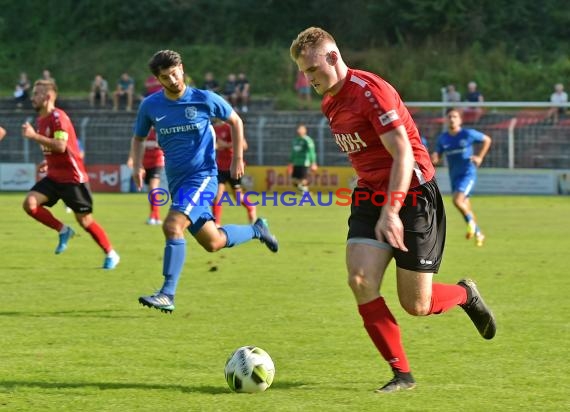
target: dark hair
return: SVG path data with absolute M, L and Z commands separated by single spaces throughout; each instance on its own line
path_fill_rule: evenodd
M 458 113 L 460 117 L 462 117 L 462 113 L 461 113 L 460 109 L 459 109 L 455 107 L 451 107 L 446 110 L 445 113 L 447 115 L 451 112 L 456 112 Z
M 156 77 L 161 70 L 180 65 L 182 61 L 180 54 L 174 51 L 170 50 L 160 50 L 153 55 L 148 64 L 150 70 Z

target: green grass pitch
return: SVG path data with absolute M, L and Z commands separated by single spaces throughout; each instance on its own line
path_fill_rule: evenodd
M 259 214 L 266 217 L 280 241 L 280 252 L 274 255 L 256 241 L 210 255 L 188 237 L 188 253 L 173 314 L 167 315 L 138 305 L 137 296 L 150 293 L 161 285 L 163 236 L 160 228 L 146 226 L 147 206 L 145 194 L 95 194 L 95 217 L 104 226 L 123 261 L 115 271 L 100 270 L 104 255 L 59 203 L 53 209 L 56 215 L 74 226 L 78 235 L 63 255 L 53 255 L 58 236 L 25 215 L 21 208 L 22 194 L 1 193 L 0 238 L 0 410 L 13 411 L 369 411 L 569 411 L 570 308 L 569 261 L 570 200 L 566 197 L 523 197 L 475 196 L 472 202 L 488 240 L 482 249 L 464 239 L 464 223 L 446 196 L 448 221 L 447 244 L 439 281 L 452 282 L 467 276 L 474 278 L 498 319 L 498 334 L 493 341 L 484 341 L 461 309 L 438 316 L 415 318 L 405 314 L 396 300 L 394 265 L 389 268 L 382 291 L 401 326 L 404 341 L 418 386 L 414 391 L 388 395 L 373 394 L 373 390 L 391 378 L 391 372 L 367 338 L 346 280 L 344 256 L 348 207 L 259 207 Z M 224 380 L 225 359 L 237 346 L 256 345 L 268 351 L 276 365 L 276 380 L 265 393 L 252 395 L 231 393 Z M 224 207 L 224 222 L 246 223 L 246 212 L 240 207 Z

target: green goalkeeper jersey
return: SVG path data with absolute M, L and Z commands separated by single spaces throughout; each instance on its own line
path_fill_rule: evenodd
M 290 158 L 290 162 L 295 166 L 301 166 L 308 167 L 315 163 L 316 163 L 316 157 L 315 146 L 313 140 L 310 136 L 307 135 L 303 136 L 298 136 L 294 139 Z

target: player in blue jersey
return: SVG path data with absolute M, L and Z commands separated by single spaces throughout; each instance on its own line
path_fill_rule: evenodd
M 163 264 L 164 283 L 161 289 L 153 295 L 140 297 L 139 302 L 145 306 L 171 313 L 174 308 L 174 297 L 179 277 L 185 261 L 186 251 L 185 230 L 188 229 L 202 247 L 211 253 L 226 247 L 231 247 L 257 238 L 273 252 L 278 251 L 278 242 L 270 232 L 264 219 L 258 219 L 251 225 L 224 225 L 218 229 L 210 209 L 218 187 L 213 128 L 210 119 L 221 118 L 231 126 L 233 139 L 233 157 L 230 169 L 232 178 L 239 179 L 244 175 L 243 149 L 244 133 L 242 119 L 223 98 L 212 92 L 193 88 L 185 84 L 182 61 L 179 53 L 169 50 L 160 50 L 149 60 L 149 69 L 163 86 L 163 90 L 153 94 L 144 99 L 139 107 L 132 140 L 133 168 L 133 178 L 138 189 L 142 187 L 144 171 L 142 167 L 143 142 L 151 126 L 155 128 L 160 146 L 164 152 L 166 173 L 172 204 L 163 225 L 166 241 Z
M 482 246 L 485 237 L 476 221 L 469 198 L 476 181 L 477 169 L 482 163 L 491 145 L 492 139 L 483 133 L 474 129 L 462 128 L 462 120 L 461 113 L 456 109 L 448 109 L 447 114 L 448 130 L 438 137 L 436 151 L 432 153 L 432 161 L 434 165 L 439 163 L 441 155 L 445 153 L 448 167 L 453 196 L 453 203 L 463 216 L 467 224 L 466 238 L 471 239 L 475 236 L 476 246 Z M 473 148 L 474 143 L 481 143 L 480 151 L 475 156 Z

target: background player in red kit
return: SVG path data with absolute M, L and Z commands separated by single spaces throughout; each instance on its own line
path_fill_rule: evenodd
M 242 200 L 241 183 L 241 178 L 235 179 L 231 177 L 230 168 L 233 152 L 231 129 L 228 124 L 218 119 L 214 119 L 214 127 L 216 138 L 216 160 L 218 168 L 218 192 L 212 206 L 215 222 L 218 226 L 221 225 L 222 207 L 224 203 L 222 196 L 226 190 L 226 184 L 229 184 L 232 190 L 237 203 L 238 196 L 241 204 L 246 208 L 249 222 L 251 223 L 255 222 L 257 218 L 256 209 L 254 205 L 247 204 Z M 244 151 L 247 150 L 247 142 L 244 137 L 243 142 Z
M 445 242 L 445 213 L 443 203 L 434 176 L 434 169 L 415 124 L 397 92 L 391 85 L 375 74 L 346 67 L 333 36 L 319 28 L 312 27 L 301 32 L 291 44 L 290 53 L 293 60 L 307 77 L 318 94 L 323 95 L 322 110 L 329 121 L 331 131 L 340 150 L 347 153 L 359 178 L 357 186 L 353 194 L 346 252 L 349 283 L 357 302 L 364 326 L 375 346 L 393 370 L 394 378 L 376 391 L 382 393 L 414 388 L 415 382 L 401 340 L 399 327 L 379 291 L 387 266 L 394 256 L 397 268 L 397 287 L 400 304 L 410 315 L 423 316 L 442 313 L 460 304 L 485 339 L 492 339 L 496 330 L 494 317 L 483 301 L 473 281 L 465 279 L 454 285 L 432 283 L 433 274 L 439 270 Z M 384 206 L 377 206 L 365 198 L 373 192 L 392 194 L 410 192 L 416 192 L 405 197 L 404 203 L 388 201 Z
M 52 80 L 39 80 L 35 82 L 31 99 L 32 105 L 39 115 L 37 122 L 37 132 L 29 122 L 22 124 L 22 136 L 36 142 L 41 146 L 47 165 L 47 176 L 35 184 L 27 194 L 22 207 L 29 215 L 43 224 L 59 232 L 59 243 L 55 251 L 56 255 L 62 253 L 67 247 L 69 239 L 74 236 L 74 231 L 53 216 L 46 206 L 51 207 L 61 199 L 75 214 L 77 222 L 87 231 L 106 254 L 103 269 L 113 269 L 118 265 L 120 258 L 113 248 L 104 230 L 94 219 L 92 214 L 93 206 L 92 198 L 88 185 L 88 177 L 81 156 L 76 134 L 70 119 L 65 112 L 55 106 L 57 87 Z
M 164 154 L 158 143 L 155 129 L 151 128 L 149 133 L 144 143 L 144 154 L 142 164 L 145 172 L 144 177 L 144 183 L 147 185 L 150 192 L 159 187 L 162 173 L 164 169 Z M 160 206 L 150 201 L 150 215 L 147 220 L 147 224 L 152 225 L 161 225 L 162 223 L 160 216 Z M 133 163 L 132 150 L 127 161 L 127 166 L 131 168 L 133 167 Z

